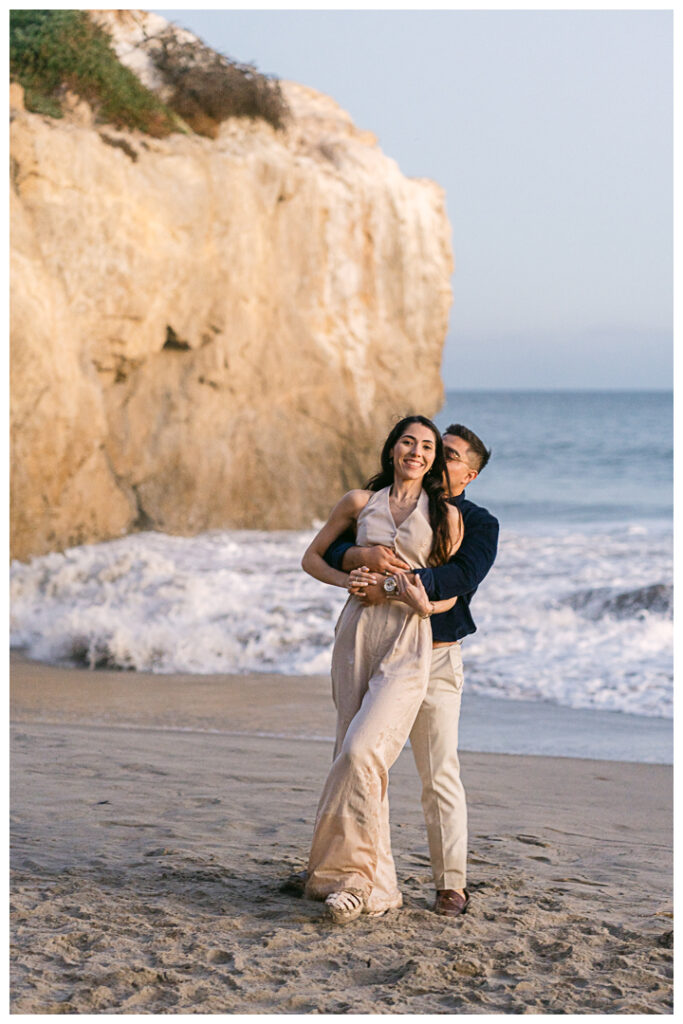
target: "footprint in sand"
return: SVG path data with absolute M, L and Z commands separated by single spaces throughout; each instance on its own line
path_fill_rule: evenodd
M 532 938 L 529 942 L 531 949 L 536 953 L 546 958 L 556 961 L 565 959 L 573 954 L 573 945 L 560 941 L 545 943 Z
M 232 953 L 222 949 L 213 949 L 208 952 L 207 959 L 209 963 L 216 964 L 227 964 L 234 965 L 234 957 Z
M 536 905 L 539 909 L 547 911 L 559 911 L 563 909 L 563 904 L 557 900 L 542 896 L 536 900 Z
M 530 845 L 538 846 L 546 848 L 550 847 L 551 844 L 542 840 L 535 836 L 523 834 L 518 834 L 514 837 L 518 841 L 525 844 Z
M 554 878 L 553 881 L 558 882 L 566 882 L 600 888 L 606 888 L 605 883 L 598 882 L 578 876 L 566 877 Z
M 482 856 L 470 853 L 467 859 L 469 864 L 478 865 L 492 865 L 494 862 Z
M 141 763 L 124 763 L 119 765 L 119 769 L 161 776 L 168 776 L 169 772 L 168 771 L 156 768 L 149 764 Z

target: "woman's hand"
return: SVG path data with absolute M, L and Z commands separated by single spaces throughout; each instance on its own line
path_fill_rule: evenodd
M 352 595 L 357 596 L 361 596 L 365 591 L 367 587 L 379 583 L 382 577 L 372 571 L 365 565 L 353 570 L 349 573 L 347 588 Z
M 394 598 L 405 603 L 422 617 L 430 615 L 433 610 L 433 606 L 428 596 L 420 577 L 415 574 L 396 574 L 397 588 Z

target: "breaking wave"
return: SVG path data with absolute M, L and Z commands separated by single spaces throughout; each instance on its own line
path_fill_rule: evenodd
M 11 566 L 11 643 L 35 659 L 48 662 L 156 672 L 325 674 L 329 671 L 334 625 L 345 600 L 345 592 L 310 579 L 300 568 L 300 558 L 313 532 L 213 531 L 190 539 L 146 532 L 99 544 L 81 546 Z M 596 708 L 667 717 L 672 715 L 671 526 L 652 523 L 564 529 L 540 535 L 532 529 L 502 532 L 498 561 L 474 598 L 472 609 L 480 630 L 463 642 L 468 692 L 502 698 L 547 701 L 572 707 Z

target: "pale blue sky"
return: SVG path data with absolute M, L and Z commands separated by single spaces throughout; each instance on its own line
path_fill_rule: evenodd
M 443 367 L 445 387 L 671 387 L 672 304 L 673 21 L 668 11 L 471 11 L 177 10 L 157 12 L 196 33 L 209 45 L 264 72 L 301 82 L 329 94 L 349 112 L 358 126 L 376 133 L 383 151 L 397 160 L 405 175 L 431 177 L 445 187 L 456 262 L 453 305 Z

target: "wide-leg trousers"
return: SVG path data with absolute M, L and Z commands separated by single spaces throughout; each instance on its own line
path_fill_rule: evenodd
M 320 899 L 335 891 L 352 890 L 362 896 L 369 911 L 398 907 L 402 901 L 391 851 L 387 787 L 389 770 L 403 749 L 427 691 L 432 653 L 430 623 L 409 612 L 398 602 L 362 608 L 359 601 L 348 603 L 340 618 L 333 656 L 332 669 L 333 695 L 337 712 L 337 730 L 334 759 L 320 798 L 309 859 L 306 894 Z
M 334 760 L 320 800 L 308 868 L 307 894 L 318 899 L 341 889 L 352 889 L 364 897 L 368 911 L 402 905 L 390 843 L 388 785 L 388 772 L 409 736 L 422 785 L 422 800 L 435 885 L 437 889 L 465 887 L 467 846 L 467 813 L 457 754 L 459 714 L 463 680 L 460 644 L 431 649 L 431 659 L 420 670 L 407 673 L 391 659 L 368 680 L 364 672 L 345 677 L 342 692 L 333 687 L 338 718 Z

